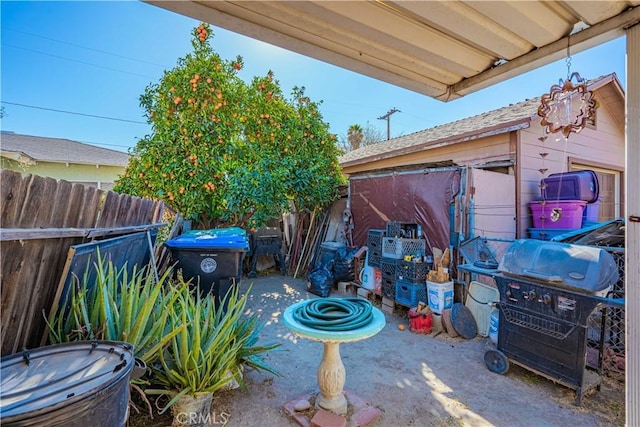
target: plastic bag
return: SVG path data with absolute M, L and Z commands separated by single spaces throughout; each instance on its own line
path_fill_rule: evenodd
M 355 281 L 355 273 L 354 256 L 360 249 L 359 247 L 349 248 L 344 247 L 337 250 L 334 259 L 333 270 L 334 282 L 347 281 Z
M 312 293 L 321 297 L 328 297 L 333 287 L 334 281 L 334 277 L 329 265 L 325 264 L 320 264 L 315 266 L 313 270 L 309 272 L 307 279 L 308 279 L 307 286 L 307 291 Z

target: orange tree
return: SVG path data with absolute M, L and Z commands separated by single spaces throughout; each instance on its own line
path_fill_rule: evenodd
M 305 97 L 303 88 L 294 88 L 291 99 L 286 99 L 272 73 L 254 78 L 248 85 L 237 74 L 244 64 L 240 55 L 234 60 L 224 60 L 210 47 L 211 32 L 208 24 L 200 24 L 193 32 L 193 52 L 178 60 L 176 67 L 165 72 L 158 83 L 149 85 L 140 99 L 153 132 L 138 141 L 125 172 L 116 182 L 115 191 L 162 200 L 204 229 L 224 225 L 257 227 L 289 208 L 289 201 L 293 201 L 297 209 L 309 210 L 326 205 L 337 197 L 337 185 L 344 182 L 337 161 L 338 152 L 333 135 L 318 110 L 318 104 Z

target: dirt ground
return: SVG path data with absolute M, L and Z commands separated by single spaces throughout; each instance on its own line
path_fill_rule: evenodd
M 445 332 L 438 335 L 422 335 L 409 332 L 407 310 L 397 306 L 393 314 L 385 314 L 387 325 L 381 332 L 369 339 L 340 345 L 340 350 L 346 373 L 345 388 L 382 411 L 382 417 L 372 426 L 536 426 L 624 426 L 624 383 L 606 377 L 600 391 L 594 391 L 582 398 L 582 406 L 575 406 L 575 392 L 512 364 L 506 375 L 495 374 L 486 368 L 483 358 L 485 350 L 495 347 L 488 338 L 478 336 L 474 339 L 450 338 Z M 244 279 L 240 286 L 245 290 L 252 285 L 248 309 L 258 313 L 266 323 L 262 338 L 265 343 L 277 342 L 282 344 L 281 350 L 268 354 L 268 362 L 280 372 L 281 376 L 252 371 L 245 375 L 248 392 L 237 389 L 216 394 L 212 407 L 211 425 L 246 426 L 296 426 L 283 409 L 284 404 L 307 394 L 317 392 L 316 371 L 322 355 L 322 343 L 296 337 L 282 322 L 283 312 L 290 304 L 316 296 L 306 292 L 306 280 L 274 274 L 253 279 Z M 149 417 L 143 413 L 137 415 L 133 410 L 129 422 L 130 427 L 171 425 L 171 415 Z M 333 291 L 331 297 L 351 296 Z M 397 326 L 401 324 L 408 326 L 402 332 Z

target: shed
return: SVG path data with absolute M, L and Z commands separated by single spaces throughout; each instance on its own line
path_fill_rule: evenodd
M 2 131 L 0 149 L 0 166 L 4 169 L 30 173 L 36 175 L 58 179 L 63 179 L 70 182 L 91 185 L 104 190 L 110 190 L 119 174 L 124 174 L 129 158 L 129 154 L 67 139 L 25 135 Z
M 599 178 L 601 199 L 598 220 L 603 221 L 619 217 L 624 211 L 625 119 L 625 94 L 615 73 L 588 81 L 588 88 L 593 91 L 599 104 L 595 120 L 579 133 L 565 138 L 560 134 L 547 134 L 537 113 L 541 101 L 540 96 L 478 115 L 360 148 L 345 154 L 339 159 L 343 171 L 349 178 L 350 202 L 354 223 L 354 244 L 366 245 L 367 229 L 384 228 L 384 221 L 418 222 L 423 225 L 428 243 L 440 247 L 456 244 L 457 240 L 480 235 L 503 238 L 524 238 L 533 224 L 528 202 L 541 199 L 539 184 L 541 179 L 550 174 L 585 169 L 595 170 Z

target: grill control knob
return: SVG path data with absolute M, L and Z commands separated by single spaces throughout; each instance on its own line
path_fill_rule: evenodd
M 550 304 L 551 302 L 551 295 L 547 294 L 544 294 L 542 297 L 542 302 L 545 304 Z
M 528 294 L 528 298 L 530 301 L 534 301 L 536 299 L 536 295 L 535 291 L 531 290 Z

